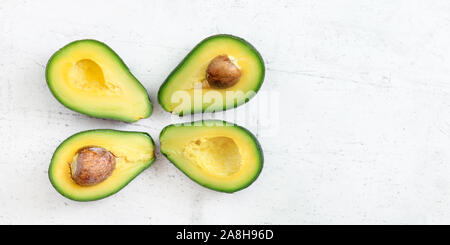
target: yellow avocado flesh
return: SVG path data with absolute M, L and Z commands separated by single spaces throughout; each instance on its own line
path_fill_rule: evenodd
M 113 130 L 92 130 L 79 133 L 67 139 L 57 148 L 52 159 L 49 171 L 50 180 L 57 190 L 62 194 L 70 199 L 82 201 L 96 200 L 110 195 L 118 191 L 123 187 L 141 172 L 150 166 L 154 159 L 154 145 L 152 140 L 148 134 L 137 132 L 129 132 Z M 104 181 L 92 186 L 82 186 L 75 183 L 72 179 L 70 165 L 78 150 L 88 146 L 96 146 L 101 147 L 111 152 L 116 158 L 116 165 L 111 175 Z
M 254 96 L 261 85 L 264 74 L 264 64 L 258 53 L 251 47 L 239 39 L 227 36 L 220 36 L 211 39 L 200 44 L 192 51 L 182 63 L 169 77 L 160 90 L 159 97 L 160 102 L 165 109 L 176 114 L 180 114 L 203 111 L 219 111 L 230 108 L 237 104 L 240 104 Z M 241 76 L 238 82 L 230 88 L 218 89 L 210 87 L 206 79 L 206 70 L 212 59 L 220 55 L 228 55 L 233 62 L 241 69 Z
M 262 154 L 259 144 L 253 136 L 246 130 L 240 127 L 234 126 L 192 126 L 168 126 L 163 132 L 160 137 L 161 147 L 161 152 L 173 163 L 189 177 L 200 184 L 204 186 L 215 190 L 227 192 L 233 192 L 244 188 L 253 182 L 259 174 L 262 167 Z
M 135 121 L 149 116 L 152 110 L 147 92 L 131 73 L 117 54 L 104 44 L 94 40 L 82 40 L 71 43 L 60 50 L 51 58 L 47 67 L 47 81 L 52 92 L 59 101 L 70 109 L 92 116 L 96 117 L 116 119 L 126 121 Z

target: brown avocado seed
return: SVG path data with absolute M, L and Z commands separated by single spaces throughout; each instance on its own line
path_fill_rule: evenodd
M 238 82 L 241 76 L 241 71 L 237 65 L 233 63 L 227 55 L 219 55 L 212 60 L 209 64 L 206 71 L 206 79 L 211 87 L 216 88 L 227 88 L 232 86 Z
M 74 157 L 72 162 L 70 166 L 72 179 L 78 184 L 82 186 L 88 186 L 95 185 L 103 181 L 109 177 L 113 171 L 115 167 L 116 163 L 116 159 L 114 155 L 109 151 L 100 147 L 93 146 L 80 149 Z

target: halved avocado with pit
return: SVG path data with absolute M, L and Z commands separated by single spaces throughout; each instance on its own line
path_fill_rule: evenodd
M 46 69 L 46 77 L 47 83 L 52 93 L 58 101 L 68 108 L 93 117 L 113 119 L 128 122 L 133 122 L 150 116 L 152 112 L 152 106 L 147 92 L 140 82 L 136 79 L 122 60 L 112 49 L 105 44 L 96 40 L 79 40 L 68 44 L 56 52 L 49 60 Z
M 265 68 L 263 60 L 258 51 L 249 43 L 243 39 L 232 35 L 221 34 L 209 37 L 200 42 L 181 62 L 170 74 L 160 88 L 158 94 L 158 100 L 164 110 L 180 115 L 201 112 L 213 112 L 225 110 L 236 107 L 250 100 L 258 91 L 263 83 L 265 72 Z
M 78 201 L 89 201 L 101 199 L 111 195 L 119 191 L 138 175 L 152 164 L 155 160 L 154 147 L 154 142 L 149 134 L 141 132 L 122 131 L 107 129 L 97 129 L 78 133 L 70 137 L 60 144 L 54 153 L 49 168 L 49 177 L 52 184 L 59 193 L 70 199 Z
M 167 157 L 172 163 L 191 179 L 203 186 L 218 191 L 232 193 L 247 187 L 257 179 L 263 167 L 263 153 L 260 144 L 253 134 L 243 127 L 223 121 L 213 120 L 207 120 L 188 123 L 170 125 L 164 128 L 160 135 L 161 153 Z

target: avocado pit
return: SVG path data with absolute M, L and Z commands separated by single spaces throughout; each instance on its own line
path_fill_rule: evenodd
M 109 151 L 101 147 L 93 146 L 85 147 L 79 150 L 75 155 L 70 165 L 72 179 L 79 185 L 84 186 L 90 186 L 98 184 L 107 179 L 112 173 L 115 168 L 116 163 L 116 159 L 114 155 Z
M 228 88 L 236 84 L 240 79 L 241 75 L 241 71 L 239 67 L 232 61 L 228 55 L 220 55 L 212 59 L 207 68 L 206 73 L 206 79 L 211 87 L 216 88 Z

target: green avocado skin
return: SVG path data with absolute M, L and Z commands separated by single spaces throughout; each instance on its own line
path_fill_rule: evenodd
M 81 108 L 77 108 L 66 103 L 64 101 L 59 95 L 57 91 L 53 87 L 51 78 L 49 74 L 51 69 L 53 60 L 63 53 L 67 49 L 75 45 L 83 43 L 92 43 L 101 46 L 110 53 L 113 58 L 121 65 L 128 74 L 128 76 L 132 78 L 141 89 L 143 93 L 147 94 L 148 99 L 149 109 L 143 118 L 147 118 L 151 115 L 153 110 L 153 106 L 146 90 L 144 87 L 130 71 L 127 66 L 117 53 L 104 43 L 97 40 L 91 39 L 83 39 L 74 41 L 66 45 L 57 51 L 52 55 L 47 63 L 45 72 L 46 80 L 48 86 L 51 92 L 56 99 L 63 105 L 67 108 L 82 114 L 97 118 L 109 119 L 127 122 L 136 122 L 137 120 L 124 117 L 109 115 L 104 113 L 100 111 L 95 113 L 93 113 L 86 111 Z
M 264 61 L 261 55 L 253 45 L 248 42 L 244 39 L 233 35 L 227 34 L 217 34 L 204 39 L 192 49 L 184 59 L 179 63 L 165 80 L 161 86 L 158 92 L 158 101 L 162 108 L 167 112 L 171 112 L 167 107 L 162 101 L 164 91 L 168 85 L 171 81 L 172 77 L 184 68 L 185 64 L 188 62 L 190 57 L 196 55 L 203 45 L 212 40 L 222 38 L 237 40 L 238 41 L 247 48 L 258 58 L 260 62 L 260 66 L 261 76 L 258 82 L 253 89 L 254 95 L 258 92 L 262 85 L 264 80 L 265 74 L 265 66 Z M 235 101 L 233 106 L 228 107 L 225 105 L 221 108 L 222 112 L 231 108 L 235 108 L 239 106 L 248 102 L 252 97 L 249 97 L 244 100 L 239 101 Z M 195 111 L 193 107 L 189 114 L 193 114 L 206 111 L 206 108 L 204 108 L 200 111 Z M 181 112 L 177 115 L 183 116 L 183 112 Z M 217 108 L 216 112 L 221 111 Z
M 156 158 L 155 156 L 147 163 L 143 164 L 143 168 L 139 171 L 127 181 L 118 186 L 111 191 L 103 194 L 94 198 L 90 199 L 77 198 L 68 193 L 63 189 L 56 185 L 52 173 L 54 163 L 54 159 L 60 148 L 61 148 L 72 139 L 83 134 L 86 134 L 98 132 L 106 132 L 114 134 L 141 134 L 146 137 L 150 140 L 154 149 L 155 144 L 152 138 L 149 134 L 145 132 L 129 131 L 124 131 L 109 129 L 95 129 L 93 130 L 89 130 L 80 132 L 73 135 L 68 138 L 61 143 L 54 152 L 51 161 L 48 172 L 49 179 L 53 187 L 63 196 L 69 199 L 74 201 L 85 202 L 99 200 L 110 196 L 118 192 L 126 186 L 135 178 L 142 172 L 148 168 L 152 165 Z
M 207 124 L 215 124 L 234 125 L 231 126 L 252 138 L 252 141 L 258 152 L 258 165 L 259 167 L 254 176 L 242 185 L 236 188 L 232 189 L 222 188 L 208 185 L 208 184 L 201 183 L 186 173 L 174 160 L 169 157 L 168 153 L 164 151 L 163 147 L 160 148 L 160 152 L 176 167 L 188 177 L 195 182 L 204 187 L 217 191 L 227 193 L 233 193 L 244 189 L 251 185 L 259 176 L 263 168 L 264 162 L 264 157 L 263 150 L 259 142 L 255 136 L 251 132 L 245 128 L 235 124 L 228 122 L 220 120 L 201 120 L 188 123 L 172 124 L 165 127 L 161 132 L 159 136 L 160 142 L 166 131 L 173 127 L 186 127 L 199 126 L 199 124 L 206 127 Z

